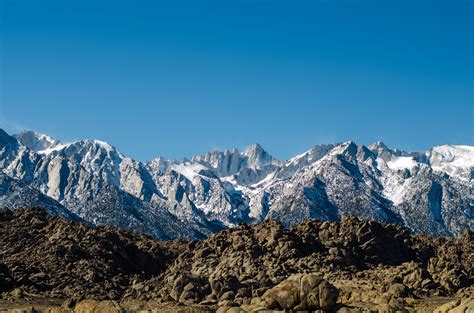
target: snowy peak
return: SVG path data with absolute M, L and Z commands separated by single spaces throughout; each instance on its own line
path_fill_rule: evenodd
M 87 141 L 85 142 L 90 142 L 94 145 L 99 146 L 99 147 L 108 151 L 116 150 L 116 148 L 111 145 L 107 142 L 99 140 L 93 140 L 91 141 Z
M 436 146 L 426 153 L 426 154 L 433 169 L 439 171 L 444 172 L 451 176 L 459 178 L 463 180 L 470 180 L 474 178 L 474 146 L 456 145 L 443 145 L 441 146 Z
M 259 155 L 265 153 L 266 153 L 261 145 L 257 143 L 255 143 L 247 148 L 242 154 L 248 157 L 249 157 L 253 155 Z
M 250 168 L 260 168 L 266 165 L 272 164 L 272 163 L 276 161 L 276 159 L 262 148 L 262 146 L 258 144 L 253 144 L 243 152 L 243 155 L 248 158 L 247 161 L 247 166 Z
M 375 154 L 378 155 L 386 153 L 391 153 L 393 152 L 385 143 L 381 141 L 377 141 L 369 145 L 368 148 L 371 151 Z
M 430 150 L 431 156 L 443 161 L 450 162 L 456 162 L 457 165 L 462 166 L 472 166 L 474 161 L 474 147 L 465 145 L 443 145 L 434 147 Z
M 377 157 L 385 161 L 385 162 L 389 162 L 401 154 L 399 150 L 395 149 L 394 150 L 389 148 L 381 141 L 377 141 L 369 146 L 369 150 L 373 152 Z
M 359 150 L 359 146 L 354 142 L 352 141 L 349 141 L 338 144 L 334 149 L 330 151 L 329 155 L 334 156 L 338 155 L 342 155 L 347 157 L 350 159 L 356 159 Z
M 199 163 L 209 167 L 209 169 L 213 170 L 218 177 L 225 177 L 238 174 L 240 172 L 250 170 L 256 170 L 279 163 L 276 159 L 267 152 L 258 144 L 254 144 L 242 152 L 235 148 L 231 150 L 225 149 L 222 151 L 215 151 L 209 152 L 203 155 L 196 156 L 191 159 L 191 163 Z
M 111 156 L 115 158 L 125 158 L 115 147 L 104 141 L 98 140 L 87 140 L 87 139 L 65 144 L 58 140 L 48 135 L 27 130 L 15 135 L 13 135 L 22 145 L 42 155 L 48 155 L 57 152 L 63 151 L 67 156 L 76 155 L 96 154 L 100 153 Z
M 322 145 L 317 145 L 305 152 L 295 156 L 287 160 L 285 163 L 286 166 L 295 165 L 300 165 L 298 166 L 306 165 L 312 162 L 314 162 L 322 158 L 323 157 L 331 151 L 335 146 L 334 144 L 320 144 Z
M 160 156 L 148 162 L 147 161 L 147 166 L 150 168 L 151 172 L 157 175 L 161 175 L 165 174 L 168 169 L 171 166 L 172 162 L 161 156 Z
M 117 160 L 120 160 L 126 157 L 118 150 L 118 149 L 108 143 L 104 141 L 96 140 L 82 140 L 67 144 L 60 144 L 55 147 L 47 149 L 48 150 L 39 151 L 40 154 L 49 154 L 56 151 L 60 152 L 59 151 L 67 157 L 81 158 L 84 157 L 88 158 L 95 157 L 105 157 Z
M 33 132 L 35 131 L 24 131 L 19 134 L 13 136 L 23 145 L 30 149 L 38 152 L 53 149 L 61 145 L 60 141 L 47 135 L 39 133 Z
M 374 151 L 390 151 L 390 150 L 383 141 L 377 141 L 369 145 L 369 150 Z

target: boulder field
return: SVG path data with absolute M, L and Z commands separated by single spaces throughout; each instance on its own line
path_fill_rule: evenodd
M 368 312 L 467 312 L 474 309 L 474 249 L 473 234 L 468 231 L 458 238 L 417 235 L 398 225 L 366 221 L 346 216 L 339 222 L 324 222 L 309 220 L 286 229 L 278 222 L 270 220 L 254 225 L 243 224 L 220 232 L 200 241 L 162 241 L 121 229 L 100 226 L 94 227 L 52 216 L 39 209 L 11 211 L 0 209 L 0 312 L 15 309 L 50 312 L 160 312 L 164 311 L 201 312 L 253 312 L 273 310 L 301 311 Z

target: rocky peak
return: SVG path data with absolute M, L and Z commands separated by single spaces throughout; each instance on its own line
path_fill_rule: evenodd
M 365 146 L 364 145 L 360 145 L 358 148 L 358 155 L 357 153 L 358 158 L 360 161 L 364 161 L 368 159 L 369 158 L 374 158 L 375 156 L 375 154 L 369 149 Z
M 165 173 L 169 168 L 172 162 L 161 156 L 158 156 L 158 157 L 147 163 L 147 165 L 150 169 L 153 174 L 161 175 Z
M 232 175 L 236 173 L 241 169 L 243 162 L 242 156 L 236 148 L 231 150 L 227 149 L 209 152 L 203 155 L 196 156 L 191 159 L 191 162 L 195 163 L 199 163 L 209 167 L 211 169 L 219 176 L 223 177 Z
M 391 160 L 393 156 L 396 156 L 400 154 L 400 152 L 397 153 L 397 152 L 389 148 L 381 141 L 377 141 L 369 146 L 369 150 L 373 152 L 378 158 L 382 159 L 387 162 Z
M 390 150 L 383 141 L 377 141 L 368 146 L 369 150 L 374 151 L 388 151 Z
M 261 154 L 265 152 L 263 148 L 260 144 L 256 143 L 248 147 L 243 153 L 243 155 L 248 156 L 249 156 L 253 155 L 258 154 L 256 155 Z
M 120 160 L 126 157 L 119 151 L 111 145 L 106 142 L 97 140 L 81 140 L 65 146 L 63 150 L 65 155 L 68 157 L 82 158 L 91 159 L 101 158 L 100 159 L 106 158 L 110 158 L 116 160 Z
M 247 157 L 247 163 L 248 167 L 253 168 L 258 168 L 272 163 L 277 160 L 274 157 L 264 150 L 262 146 L 258 144 L 253 144 L 243 152 L 243 155 Z
M 359 146 L 354 142 L 352 141 L 348 141 L 339 144 L 333 149 L 332 149 L 328 155 L 334 157 L 340 155 L 347 157 L 349 160 L 356 159 L 359 150 Z
M 3 167 L 2 168 L 6 166 L 14 159 L 17 154 L 20 147 L 20 145 L 17 140 L 13 137 L 9 135 L 2 129 L 0 129 L 0 167 Z
M 54 148 L 60 145 L 61 143 L 60 141 L 47 135 L 28 130 L 15 135 L 14 136 L 20 143 L 32 150 L 36 151 L 40 151 Z

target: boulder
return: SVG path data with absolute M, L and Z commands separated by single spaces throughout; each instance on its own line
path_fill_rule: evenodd
M 198 303 L 203 300 L 206 293 L 205 286 L 201 277 L 193 275 L 181 275 L 179 274 L 170 278 L 169 281 L 171 286 L 171 290 L 170 295 L 173 300 L 189 305 L 189 304 Z
M 388 292 L 390 294 L 397 298 L 402 297 L 406 297 L 409 295 L 409 291 L 407 287 L 403 284 L 399 283 L 394 283 L 389 287 Z
M 334 286 L 317 274 L 297 274 L 291 276 L 276 286 L 266 291 L 262 298 L 269 309 L 300 310 L 317 310 L 321 309 L 326 310 L 333 308 L 336 302 L 338 291 Z
M 74 313 L 124 313 L 125 311 L 116 301 L 104 300 L 106 301 L 87 300 L 83 300 L 76 305 L 74 309 Z
M 474 297 L 471 297 L 466 299 L 460 300 L 457 299 L 444 304 L 436 308 L 433 312 L 436 313 L 457 313 L 474 312 Z

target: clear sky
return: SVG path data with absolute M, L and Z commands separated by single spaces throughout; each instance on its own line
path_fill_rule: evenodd
M 474 145 L 473 89 L 474 59 L 473 1 L 383 0 L 354 0 L 272 1 L 268 0 L 212 1 L 132 1 L 80 0 L 76 1 L 0 0 L 0 80 L 0 127 L 11 133 L 26 128 L 47 133 L 64 141 L 92 138 L 108 141 L 130 156 L 142 161 L 161 155 L 170 158 L 180 158 L 224 147 L 242 148 L 257 142 L 280 159 L 305 151 L 315 144 L 351 140 L 365 145 L 377 140 L 411 151 L 445 143 Z

